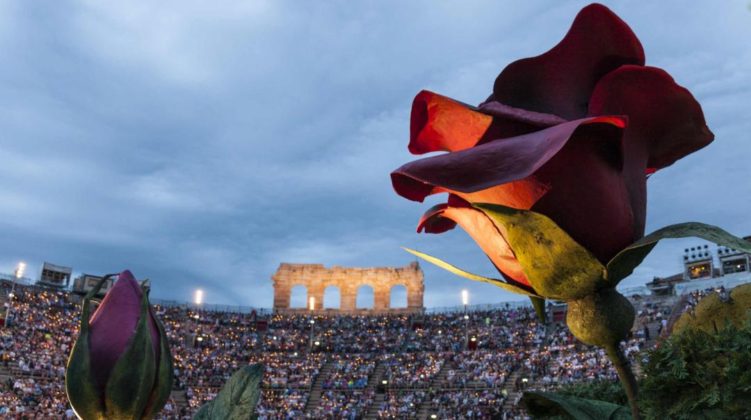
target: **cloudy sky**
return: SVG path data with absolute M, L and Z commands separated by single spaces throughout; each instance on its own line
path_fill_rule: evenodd
M 299 1 L 199 2 L 181 1 L 73 2 L 63 5 L 0 0 L 0 272 L 11 273 L 19 260 L 27 261 L 29 276 L 37 278 L 44 260 L 74 267 L 75 272 L 104 273 L 131 268 L 138 277 L 153 279 L 155 297 L 189 300 L 195 287 L 204 288 L 207 302 L 270 307 L 272 292 L 270 277 L 280 262 L 307 262 L 351 266 L 401 266 L 413 260 L 400 246 L 417 248 L 479 273 L 493 274 L 493 268 L 464 232 L 458 229 L 443 235 L 416 235 L 416 221 L 429 204 L 412 203 L 393 194 L 388 173 L 413 158 L 407 151 L 410 101 L 420 89 L 429 89 L 469 103 L 479 103 L 488 96 L 497 73 L 510 61 L 544 52 L 560 40 L 584 1 L 378 1 Z M 667 224 L 694 220 L 717 224 L 738 235 L 751 235 L 751 107 L 751 12 L 748 1 L 645 1 L 607 1 L 643 41 L 648 64 L 664 68 L 699 99 L 716 139 L 711 146 L 658 173 L 649 180 L 648 231 Z M 425 265 L 427 306 L 457 305 L 461 288 L 469 288 L 474 304 L 520 299 L 487 285 L 476 284 Z M 682 247 L 700 241 L 666 241 L 624 284 L 631 286 L 681 270 Z

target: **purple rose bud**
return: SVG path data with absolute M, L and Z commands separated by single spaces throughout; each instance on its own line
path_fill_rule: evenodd
M 66 375 L 66 388 L 71 404 L 79 418 L 152 418 L 164 405 L 171 391 L 172 379 L 172 363 L 164 329 L 153 313 L 148 300 L 148 292 L 136 281 L 131 272 L 126 270 L 118 276 L 114 286 L 107 294 L 89 320 L 91 298 L 99 291 L 107 276 L 84 298 L 80 334 L 71 352 Z
M 130 271 L 126 270 L 118 276 L 114 286 L 105 297 L 89 321 L 90 327 L 90 335 L 91 367 L 98 387 L 103 388 L 112 369 L 125 350 L 129 342 L 135 333 L 141 310 L 142 290 Z M 152 340 L 152 345 L 156 361 L 158 360 L 160 339 L 158 329 L 150 308 L 148 314 L 149 321 L 148 325 Z

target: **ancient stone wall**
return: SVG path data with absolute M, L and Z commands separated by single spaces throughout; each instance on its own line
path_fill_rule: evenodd
M 298 285 L 306 286 L 307 292 L 306 302 L 310 302 L 310 297 L 314 298 L 314 310 L 322 310 L 324 303 L 324 292 L 327 287 L 334 286 L 338 288 L 340 293 L 340 312 L 353 312 L 359 310 L 356 306 L 357 289 L 364 284 L 372 287 L 374 294 L 374 306 L 371 310 L 381 312 L 390 310 L 391 293 L 392 287 L 399 285 L 405 286 L 407 293 L 407 308 L 397 309 L 403 311 L 417 312 L 423 310 L 424 275 L 418 263 L 414 262 L 404 267 L 355 268 L 335 266 L 327 268 L 320 264 L 300 264 L 282 263 L 272 277 L 274 288 L 274 311 L 291 311 L 290 304 L 292 288 Z

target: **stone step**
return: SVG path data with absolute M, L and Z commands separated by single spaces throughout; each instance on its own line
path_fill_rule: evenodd
M 334 360 L 329 358 L 321 369 L 313 384 L 307 401 L 304 410 L 305 413 L 309 413 L 318 406 L 322 393 L 322 385 L 324 380 L 334 368 Z
M 386 395 L 388 394 L 382 393 L 376 393 L 373 404 L 369 408 L 363 417 L 364 419 L 368 420 L 373 419 L 377 419 L 377 414 L 381 404 L 386 401 Z
M 521 392 L 515 390 L 515 385 L 517 380 L 522 374 L 521 370 L 517 369 L 510 374 L 505 383 L 504 388 L 507 394 L 507 398 L 504 403 L 503 408 L 504 411 L 508 411 L 514 407 L 516 400 L 521 393 Z
M 378 362 L 373 372 L 369 378 L 368 383 L 365 389 L 373 390 L 377 389 L 378 385 L 381 383 L 383 376 L 385 372 L 385 366 L 382 362 Z

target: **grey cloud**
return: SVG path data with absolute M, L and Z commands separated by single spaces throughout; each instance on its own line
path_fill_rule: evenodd
M 563 35 L 582 2 L 388 2 L 361 4 L 354 2 L 309 3 L 276 1 L 243 3 L 163 2 L 79 3 L 66 7 L 36 7 L 30 3 L 0 3 L 0 50 L 5 62 L 0 74 L 0 230 L 8 240 L 0 242 L 0 271 L 10 272 L 18 259 L 26 260 L 33 275 L 45 260 L 72 265 L 78 271 L 102 273 L 130 267 L 140 277 L 153 278 L 155 296 L 187 301 L 196 287 L 205 288 L 208 302 L 270 306 L 270 276 L 281 261 L 314 261 L 329 265 L 404 265 L 413 259 L 398 247 L 415 247 L 482 274 L 493 275 L 493 268 L 468 237 L 459 230 L 442 235 L 416 235 L 416 220 L 429 205 L 405 201 L 392 192 L 388 172 L 412 158 L 406 150 L 411 99 L 420 89 L 430 89 L 473 104 L 485 99 L 499 70 L 512 60 L 545 52 Z M 627 0 L 607 3 L 631 25 L 647 49 L 649 63 L 664 67 L 700 99 L 717 140 L 709 147 L 650 178 L 649 229 L 690 219 L 719 224 L 737 234 L 751 233 L 748 211 L 749 183 L 733 182 L 731 193 L 723 193 L 725 179 L 749 180 L 747 153 L 750 53 L 748 47 L 751 14 L 742 2 L 663 2 L 647 5 Z M 425 265 L 428 306 L 456 304 L 459 290 L 467 287 L 477 303 L 519 299 L 490 286 L 474 284 Z M 661 245 L 627 283 L 635 284 L 680 270 L 680 243 Z

